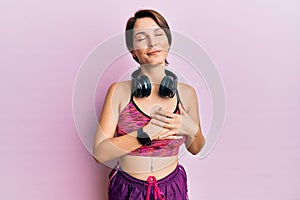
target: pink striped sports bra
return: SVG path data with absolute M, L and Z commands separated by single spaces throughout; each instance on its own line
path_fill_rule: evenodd
M 121 136 L 131 132 L 135 131 L 144 126 L 148 124 L 151 119 L 148 115 L 141 111 L 134 101 L 132 95 L 130 101 L 127 105 L 121 112 L 119 115 L 119 120 L 117 126 L 116 132 L 117 136 Z M 186 137 L 182 137 L 181 139 L 163 139 L 157 140 L 159 139 L 152 140 L 152 144 L 148 146 L 142 146 L 135 150 L 129 153 L 129 155 L 140 156 L 154 156 L 161 157 L 174 156 L 178 154 L 179 146 L 186 141 Z M 177 96 L 178 100 L 176 109 L 175 109 L 174 113 L 179 113 L 178 104 L 181 103 L 177 91 Z

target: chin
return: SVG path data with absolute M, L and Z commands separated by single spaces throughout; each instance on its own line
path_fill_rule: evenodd
M 152 60 L 154 61 L 150 61 L 146 64 L 155 65 L 165 65 L 165 63 L 166 65 L 165 60 L 154 60 L 156 61 Z
M 154 63 L 151 62 L 146 64 L 149 65 L 155 66 L 160 65 L 165 65 L 165 63 L 161 63 L 153 62 Z

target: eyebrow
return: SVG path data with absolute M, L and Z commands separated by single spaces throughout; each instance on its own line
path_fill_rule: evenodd
M 160 26 L 159 28 L 154 29 L 154 31 L 163 30 Z
M 135 34 L 134 37 L 135 37 L 140 34 L 146 34 L 146 32 L 139 32 Z
M 146 32 L 142 31 L 137 33 L 133 36 L 135 37 L 140 34 L 146 34 Z M 154 32 L 159 31 L 157 30 L 162 30 L 162 28 L 160 27 L 155 29 L 154 28 Z

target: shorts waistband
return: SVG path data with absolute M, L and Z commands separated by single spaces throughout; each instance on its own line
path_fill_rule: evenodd
M 144 189 L 148 182 L 145 180 L 138 179 L 130 175 L 124 171 L 122 170 L 120 166 L 119 165 L 117 169 L 118 171 L 117 173 L 122 176 L 122 177 L 128 181 L 134 186 L 139 188 Z M 176 168 L 169 174 L 161 179 L 157 180 L 157 184 L 162 186 L 165 184 L 169 184 L 172 179 L 176 178 L 177 174 L 182 170 L 184 171 L 184 168 L 179 164 L 177 164 Z

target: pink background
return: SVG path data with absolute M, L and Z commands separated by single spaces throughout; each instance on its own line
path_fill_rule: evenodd
M 299 4 L 296 0 L 224 1 L 130 1 L 72 1 L 67 0 L 38 1 L 30 0 L 25 2 L 10 1 L 2 2 L 0 8 L 0 31 L 1 35 L 0 58 L 1 103 L 0 150 L 1 161 L 0 170 L 0 199 L 18 200 L 23 199 L 63 200 L 67 199 L 78 200 L 97 200 L 105 198 L 107 167 L 97 164 L 82 144 L 75 127 L 72 112 L 72 92 L 77 73 L 83 60 L 96 45 L 110 37 L 123 31 L 127 18 L 140 8 L 153 8 L 161 12 L 167 19 L 172 29 L 185 34 L 203 46 L 216 64 L 223 79 L 226 92 L 227 108 L 226 119 L 221 138 L 212 152 L 204 159 L 186 155 L 181 158 L 181 162 L 187 170 L 190 196 L 192 200 L 202 199 L 209 200 L 229 199 L 234 200 L 296 200 L 300 199 L 299 187 L 300 183 L 300 100 L 300 74 L 299 61 L 300 43 Z M 204 118 L 203 125 L 207 126 L 208 120 Z

